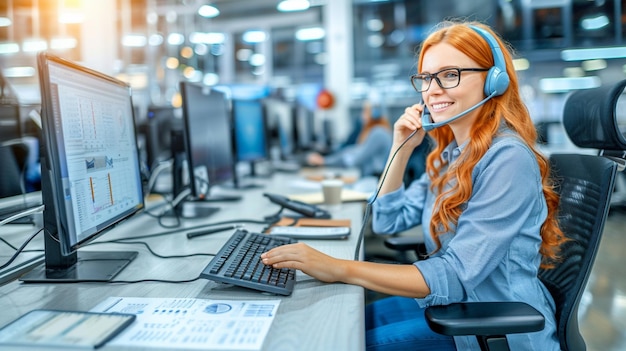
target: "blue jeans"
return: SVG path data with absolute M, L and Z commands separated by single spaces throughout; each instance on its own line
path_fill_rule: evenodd
M 399 297 L 388 297 L 369 304 L 365 307 L 366 347 L 367 351 L 418 350 L 457 351 L 452 337 L 435 333 L 428 327 L 424 315 L 424 311 L 413 298 Z

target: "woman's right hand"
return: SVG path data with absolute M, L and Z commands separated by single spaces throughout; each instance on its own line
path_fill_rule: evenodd
M 403 113 L 394 124 L 394 131 L 393 142 L 395 146 L 398 146 L 404 142 L 413 132 L 417 130 L 416 134 L 405 145 L 411 150 L 421 144 L 426 134 L 422 127 L 421 117 L 424 106 L 423 104 L 414 104 L 414 105 L 407 107 Z

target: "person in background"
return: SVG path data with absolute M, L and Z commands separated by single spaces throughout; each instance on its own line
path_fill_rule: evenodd
M 385 166 L 392 142 L 392 134 L 390 124 L 388 120 L 383 114 L 381 108 L 370 103 L 365 103 L 361 114 L 362 126 L 355 143 L 344 147 L 328 155 L 324 156 L 317 152 L 313 152 L 307 155 L 306 164 L 313 166 L 324 166 L 348 168 L 356 168 L 360 170 L 361 176 L 379 176 Z
M 499 37 L 488 27 L 477 22 L 450 21 L 440 24 L 422 43 L 417 65 L 418 73 L 410 78 L 424 102 L 407 107 L 394 125 L 392 150 L 388 159 L 388 174 L 380 183 L 380 195 L 372 204 L 372 228 L 377 233 L 393 233 L 422 224 L 429 258 L 409 264 L 389 264 L 339 259 L 324 254 L 303 243 L 290 244 L 272 249 L 261 256 L 263 263 L 279 268 L 295 268 L 322 281 L 354 284 L 389 295 L 365 306 L 366 350 L 480 350 L 474 336 L 449 337 L 432 332 L 425 321 L 424 311 L 427 306 L 472 301 L 523 301 L 538 309 L 545 317 L 545 328 L 539 332 L 509 335 L 508 341 L 512 350 L 560 351 L 556 332 L 555 305 L 550 293 L 538 277 L 539 266 L 549 268 L 558 258 L 560 244 L 567 240 L 558 226 L 557 211 L 559 198 L 551 183 L 549 160 L 535 147 L 536 130 L 520 95 L 510 52 Z M 425 139 L 427 129 L 435 144 L 427 159 L 426 171 L 420 179 L 405 187 L 402 178 L 409 156 Z M 497 72 L 508 74 L 491 87 Z M 422 116 L 427 108 L 431 115 Z

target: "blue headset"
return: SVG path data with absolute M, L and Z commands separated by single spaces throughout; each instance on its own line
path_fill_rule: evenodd
M 470 27 L 486 40 L 491 49 L 494 59 L 494 66 L 488 71 L 484 87 L 484 92 L 486 96 L 495 95 L 500 95 L 504 93 L 508 87 L 510 79 L 506 70 L 506 66 L 503 54 L 496 39 L 487 31 L 479 27 L 471 25 Z

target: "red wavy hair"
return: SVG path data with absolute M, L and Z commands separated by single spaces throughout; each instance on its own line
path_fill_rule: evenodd
M 478 22 L 455 22 L 449 21 L 443 23 L 422 43 L 418 60 L 418 71 L 421 71 L 424 53 L 432 46 L 442 42 L 451 45 L 475 61 L 481 67 L 493 67 L 494 61 L 490 46 L 470 25 L 480 27 L 492 34 L 502 50 L 510 83 L 507 89 L 502 95 L 494 97 L 485 103 L 470 132 L 469 142 L 462 155 L 463 161 L 448 172 L 442 173 L 442 168 L 446 166 L 439 157 L 444 149 L 455 138 L 449 126 L 443 126 L 428 133 L 435 140 L 435 146 L 427 159 L 427 170 L 432 182 L 432 189 L 439 194 L 430 224 L 430 230 L 437 245 L 437 251 L 441 246 L 439 236 L 451 229 L 452 224 L 456 225 L 462 210 L 461 205 L 469 200 L 472 190 L 472 181 L 471 176 L 473 168 L 488 150 L 503 121 L 511 130 L 515 131 L 534 153 L 541 173 L 543 192 L 547 203 L 548 215 L 541 227 L 542 244 L 539 250 L 543 257 L 542 268 L 550 268 L 558 258 L 559 247 L 566 239 L 558 224 L 557 213 L 559 198 L 550 179 L 550 168 L 548 160 L 535 147 L 537 133 L 528 111 L 520 96 L 518 82 L 513 66 L 511 52 L 502 40 L 488 27 Z M 453 184 L 452 188 L 444 192 L 444 184 Z

